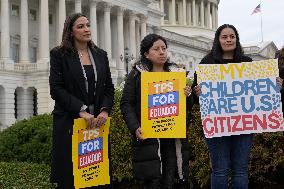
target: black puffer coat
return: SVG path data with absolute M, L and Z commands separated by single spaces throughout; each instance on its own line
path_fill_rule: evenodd
M 138 140 L 136 138 L 135 131 L 140 127 L 141 121 L 141 81 L 140 83 L 141 76 L 140 69 L 136 66 L 130 73 L 125 84 L 121 101 L 121 110 L 126 124 L 132 135 L 133 155 L 133 163 L 134 177 L 139 180 L 148 180 L 159 179 L 162 175 L 162 171 L 167 171 L 165 172 L 170 173 L 167 175 L 163 174 L 164 179 L 174 180 L 174 176 L 177 174 L 178 161 L 181 166 L 182 170 L 179 174 L 181 178 L 179 179 L 187 180 L 189 173 L 188 169 L 189 161 L 189 145 L 187 139 L 154 139 Z M 174 164 L 169 165 L 167 158 L 173 155 L 176 159 L 180 156 L 181 160 L 176 160 Z M 193 103 L 192 97 L 187 97 L 187 108 L 189 108 Z M 168 68 L 172 69 L 176 68 L 175 64 L 173 64 Z M 176 152 L 180 152 L 180 155 L 176 154 Z M 168 154 L 172 151 L 174 154 Z M 171 172 L 174 175 L 169 175 Z M 177 151 L 177 145 L 179 149 Z M 160 182 L 163 184 L 163 180 Z M 172 144 L 173 148 L 170 147 Z M 177 140 L 180 142 L 175 142 Z

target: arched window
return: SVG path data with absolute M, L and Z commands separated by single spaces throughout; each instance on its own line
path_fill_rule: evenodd
M 0 131 L 2 126 L 3 128 L 4 112 L 4 107 L 5 99 L 4 101 L 5 96 L 4 89 L 1 85 L 0 88 Z
M 25 106 L 24 102 L 25 104 L 24 95 L 24 89 L 22 87 L 18 87 L 15 89 L 14 96 L 14 115 L 16 120 L 21 120 L 25 118 L 24 116 L 25 114 Z
M 34 89 L 33 96 L 33 116 L 39 115 L 38 114 L 38 109 L 37 104 L 38 106 L 37 99 L 37 91 L 38 90 Z
M 17 90 L 15 90 L 14 95 L 14 116 L 16 120 L 18 117 L 18 104 L 17 100 L 18 100 Z

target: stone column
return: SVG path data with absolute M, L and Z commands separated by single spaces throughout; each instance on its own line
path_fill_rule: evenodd
M 216 4 L 215 9 L 215 26 L 217 30 L 218 24 L 218 7 Z
M 81 1 L 82 0 L 75 0 L 75 13 L 81 13 L 82 11 L 82 5 L 80 4 L 82 4 Z
M 200 4 L 196 3 L 196 23 L 199 27 L 201 24 L 200 19 L 199 14 L 200 16 Z
M 211 17 L 210 10 L 210 3 L 208 0 L 207 4 L 206 11 L 207 9 L 205 19 L 206 23 L 206 27 L 208 28 L 212 28 L 210 26 L 210 15 Z
M 20 58 L 19 62 L 22 63 L 28 63 L 29 61 L 29 37 L 28 20 L 29 22 L 28 15 L 28 0 L 21 0 L 20 17 Z
M 95 0 L 90 0 L 90 19 L 91 31 L 92 39 L 95 44 L 97 44 L 98 38 L 97 34 L 98 30 L 97 17 L 97 1 Z
M 164 0 L 160 0 L 160 8 L 161 12 L 165 13 L 164 12 Z M 161 24 L 164 24 L 164 15 L 161 19 Z
M 172 18 L 171 23 L 173 25 L 177 24 L 176 23 L 176 4 L 175 0 L 172 0 L 172 12 L 171 10 L 172 14 L 171 20 Z
M 212 29 L 215 29 L 216 27 L 216 20 L 215 22 L 216 18 L 215 10 L 215 6 L 213 3 L 212 5 Z
M 4 87 L 0 86 L 0 131 L 1 131 L 7 127 L 8 125 L 5 124 L 6 119 L 5 114 L 5 106 L 6 108 L 5 103 L 6 103 L 5 100 L 5 94 Z
M 187 25 L 187 11 L 186 13 L 187 10 L 186 5 L 187 7 L 187 3 L 186 0 L 183 0 L 183 25 Z
M 187 10 L 188 22 L 189 25 L 192 25 L 192 4 L 189 2 L 187 6 Z
M 49 60 L 49 14 L 48 5 L 48 1 L 44 0 L 40 0 L 40 19 L 39 38 L 39 58 L 40 62 L 45 63 L 47 63 Z
M 204 27 L 204 1 L 202 0 L 201 1 L 200 7 L 201 6 L 200 10 L 201 12 L 200 11 L 201 19 L 201 27 Z
M 14 98 L 15 88 L 7 86 L 6 88 L 5 86 L 5 94 L 4 98 L 5 106 L 3 110 L 4 116 L 5 117 L 5 121 L 4 125 L 10 126 L 10 125 L 14 123 L 16 119 L 15 118 L 15 100 Z M 0 0 L 2 1 L 4 0 Z
M 33 90 L 31 88 L 27 89 L 17 90 L 18 100 L 17 98 L 18 112 L 18 116 L 17 120 L 21 120 L 26 119 L 32 116 L 33 116 Z
M 62 38 L 62 34 L 64 26 L 64 24 L 66 17 L 66 7 L 65 0 L 58 0 L 58 10 L 59 8 L 58 15 L 58 19 L 57 36 L 57 41 L 58 45 L 61 44 Z M 43 0 L 45 1 L 47 0 Z
M 42 77 L 41 79 L 37 81 L 37 85 L 35 87 L 37 91 L 37 112 L 38 114 L 42 114 L 45 113 L 50 112 L 50 104 L 48 103 L 52 102 L 52 101 L 50 97 L 49 92 L 48 77 L 48 73 L 43 76 Z M 45 1 L 47 0 L 43 0 Z
M 124 61 L 125 57 L 124 50 L 124 42 L 123 23 L 123 19 L 124 9 L 122 7 L 118 7 L 117 12 L 117 24 L 118 38 L 117 44 L 118 44 L 117 48 L 118 52 L 117 55 L 119 56 L 117 60 L 118 63 L 117 66 L 119 72 L 119 76 L 123 77 L 124 73 Z
M 146 20 L 147 22 L 147 17 L 143 15 L 143 16 L 140 17 L 141 23 L 141 39 L 140 42 L 147 34 L 146 35 L 147 32 L 147 27 Z
M 9 4 L 9 0 L 1 0 L 1 37 L 1 51 L 0 56 L 1 54 L 1 59 L 10 60 L 10 29 L 9 31 L 10 25 L 10 21 L 9 16 L 10 18 L 9 12 L 10 8 Z
M 130 11 L 129 14 L 129 34 L 130 32 L 129 38 L 130 44 L 129 48 L 130 56 L 135 57 L 136 55 L 136 48 L 135 33 L 135 15 L 133 11 Z
M 192 0 L 192 14 L 193 26 L 196 26 L 196 7 L 195 0 Z
M 139 57 L 139 51 L 140 47 L 141 35 L 140 36 L 141 28 L 141 23 L 137 22 L 135 22 L 135 32 L 136 36 L 135 34 L 136 40 L 136 53 L 135 57 Z
M 111 32 L 110 17 L 110 13 L 111 5 L 107 3 L 105 3 L 104 6 L 104 23 L 105 39 L 105 49 L 107 52 L 109 61 L 111 61 L 112 57 L 111 40 Z

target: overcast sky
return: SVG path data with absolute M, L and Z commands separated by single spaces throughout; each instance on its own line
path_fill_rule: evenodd
M 255 14 L 251 15 L 256 6 L 260 3 L 260 0 L 220 0 L 219 7 L 219 20 L 219 25 L 226 24 L 224 23 L 232 24 L 236 27 L 239 32 L 242 44 L 247 44 L 256 43 L 261 41 L 261 32 L 260 25 L 261 21 L 260 13 Z M 261 7 L 263 26 L 263 35 L 264 41 L 273 41 L 279 49 L 284 45 L 284 0 L 261 0 Z

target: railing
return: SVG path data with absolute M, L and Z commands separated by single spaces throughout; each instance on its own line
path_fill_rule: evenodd
M 26 64 L 19 63 L 15 63 L 14 66 L 14 71 L 19 72 L 33 72 L 37 71 L 37 64 L 35 63 L 24 63 Z
M 243 47 L 244 52 L 247 53 L 256 53 L 261 49 L 258 47 L 253 46 L 251 47 Z
M 48 71 L 49 69 L 49 62 L 43 63 L 15 63 L 3 60 L 0 60 L 0 71 L 8 71 L 24 73 L 31 72 L 44 71 Z

